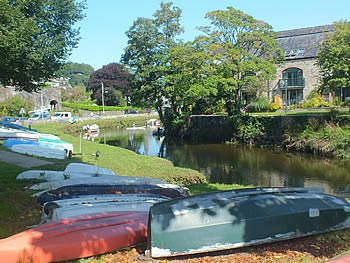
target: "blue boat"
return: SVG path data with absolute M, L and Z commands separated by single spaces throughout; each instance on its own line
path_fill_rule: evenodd
M 59 159 L 65 159 L 67 156 L 67 152 L 64 146 L 59 144 L 46 143 L 37 141 L 24 140 L 18 139 L 8 139 L 4 141 L 3 146 L 4 146 L 15 152 L 19 153 L 32 155 L 41 157 Z
M 36 132 L 36 130 L 34 129 L 29 128 L 31 127 L 26 127 L 12 122 L 2 121 L 0 122 L 0 126 L 4 126 L 3 127 L 15 129 L 23 131 L 29 131 Z

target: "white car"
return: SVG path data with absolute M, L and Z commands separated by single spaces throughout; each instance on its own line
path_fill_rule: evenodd
M 43 111 L 41 112 L 34 112 L 30 118 L 28 119 L 29 121 L 42 120 L 50 120 L 51 118 L 51 116 L 49 112 L 47 111 Z
M 72 116 L 71 112 L 55 112 L 51 117 L 52 120 L 69 120 L 73 117 Z

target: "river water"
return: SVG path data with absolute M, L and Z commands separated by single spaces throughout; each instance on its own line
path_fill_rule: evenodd
M 271 186 L 280 187 L 322 187 L 327 193 L 350 197 L 350 171 L 348 165 L 338 161 L 316 158 L 308 154 L 290 153 L 276 150 L 260 149 L 236 146 L 225 144 L 184 144 L 167 140 L 156 136 L 152 136 L 151 130 L 139 130 L 115 130 L 101 131 L 100 135 L 103 143 L 125 148 L 133 151 L 139 154 L 145 155 L 156 156 L 170 160 L 176 166 L 194 169 L 204 174 L 210 183 L 216 183 L 250 185 L 265 187 Z

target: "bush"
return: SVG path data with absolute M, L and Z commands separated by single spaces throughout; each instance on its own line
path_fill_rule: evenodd
M 272 103 L 270 103 L 270 110 L 272 111 L 276 111 L 280 109 L 281 108 L 279 104 L 274 102 Z
M 251 101 L 249 105 L 249 111 L 257 111 L 255 112 L 269 111 L 270 109 L 270 104 L 267 98 L 263 97 L 259 97 Z

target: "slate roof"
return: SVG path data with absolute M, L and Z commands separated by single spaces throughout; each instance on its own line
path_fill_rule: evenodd
M 336 29 L 334 25 L 325 25 L 321 26 L 283 31 L 278 32 L 278 37 L 275 39 L 279 42 L 279 47 L 284 51 L 286 56 L 286 60 L 306 58 L 315 58 L 318 52 L 320 44 L 325 40 L 327 33 L 332 32 Z

